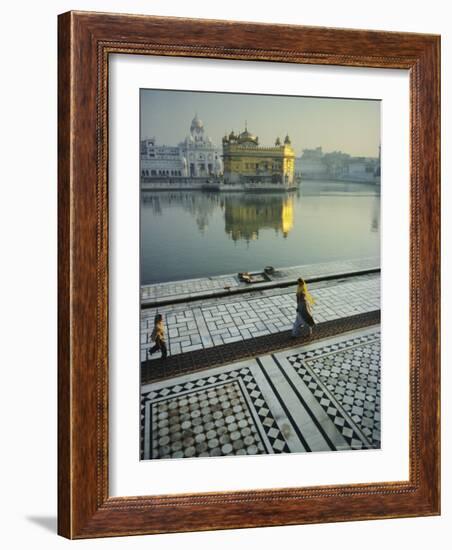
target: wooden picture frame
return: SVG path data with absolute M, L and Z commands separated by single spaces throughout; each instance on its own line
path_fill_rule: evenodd
M 58 453 L 58 532 L 67 538 L 80 538 L 251 527 L 434 515 L 440 514 L 440 338 L 440 38 L 434 35 L 322 28 L 83 12 L 69 12 L 59 16 L 58 109 L 58 207 L 59 211 L 58 276 L 59 309 L 58 324 Z M 110 497 L 108 487 L 108 278 L 108 80 L 109 54 L 129 54 L 251 60 L 292 63 L 405 69 L 409 71 L 411 120 L 410 149 L 410 448 L 408 481 L 244 491 L 136 497 Z

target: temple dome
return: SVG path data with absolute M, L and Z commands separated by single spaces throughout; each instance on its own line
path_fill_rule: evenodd
M 258 142 L 258 138 L 254 134 L 250 133 L 246 127 L 245 126 L 245 131 L 238 135 L 238 142 L 242 144 L 248 143 L 253 144 L 257 144 Z
M 195 130 L 202 130 L 204 127 L 204 125 L 201 119 L 199 118 L 197 114 L 196 114 L 191 123 L 190 131 L 192 132 Z

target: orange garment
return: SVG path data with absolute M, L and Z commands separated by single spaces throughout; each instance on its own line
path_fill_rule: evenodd
M 163 321 L 158 321 L 154 326 L 154 328 L 151 335 L 151 340 L 154 342 L 160 341 L 164 341 L 164 326 Z

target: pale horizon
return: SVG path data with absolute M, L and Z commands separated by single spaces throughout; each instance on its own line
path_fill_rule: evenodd
M 321 147 L 324 153 L 339 151 L 355 156 L 378 157 L 380 141 L 380 104 L 379 100 L 247 94 L 236 94 L 216 92 L 201 92 L 141 89 L 140 93 L 141 103 L 141 139 L 154 136 L 158 145 L 177 146 L 189 133 L 190 124 L 196 113 L 203 122 L 206 134 L 216 146 L 221 147 L 223 134 L 233 132 L 238 133 L 244 130 L 246 121 L 249 131 L 259 137 L 259 143 L 264 146 L 272 146 L 278 136 L 282 140 L 289 134 L 296 156 L 301 156 L 302 150 Z

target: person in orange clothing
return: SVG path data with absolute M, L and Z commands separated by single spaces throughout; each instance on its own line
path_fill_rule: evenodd
M 154 326 L 153 330 L 151 334 L 151 341 L 155 342 L 155 344 L 148 352 L 150 356 L 157 351 L 161 350 L 161 354 L 162 359 L 166 359 L 167 355 L 167 349 L 165 341 L 163 318 L 162 314 L 157 314 L 154 319 Z

